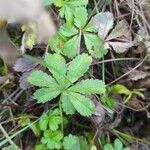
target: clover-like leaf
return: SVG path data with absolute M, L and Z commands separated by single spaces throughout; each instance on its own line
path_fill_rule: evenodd
M 44 132 L 44 136 L 41 140 L 42 143 L 48 145 L 46 146 L 50 149 L 59 149 L 63 146 L 62 145 L 60 141 L 62 140 L 63 136 L 63 135 L 61 131 L 55 131 L 53 132 L 49 130 L 47 130 Z
M 32 84 L 36 86 L 43 87 L 50 87 L 48 88 L 57 87 L 58 86 L 54 78 L 53 78 L 49 75 L 41 71 L 34 71 L 34 73 L 33 71 L 29 77 L 28 76 L 28 81 Z
M 59 95 L 61 91 L 56 88 L 43 88 L 36 90 L 36 92 L 34 93 L 34 97 L 38 100 L 38 103 L 44 103 L 48 101 L 53 99 Z
M 54 78 L 58 81 L 59 84 L 63 84 L 64 80 L 65 80 L 65 76 L 67 71 L 67 66 L 64 58 L 59 54 L 55 54 L 57 53 L 53 54 L 47 54 L 45 57 L 46 66 L 48 67 L 49 71 L 53 74 Z
M 71 114 L 70 115 L 74 114 L 76 110 L 71 102 L 69 98 L 69 96 L 65 91 L 62 96 L 62 99 L 61 99 L 63 111 L 67 114 Z
M 92 57 L 87 55 L 88 54 L 83 54 L 79 55 L 74 59 L 73 60 L 69 66 L 68 69 L 67 75 L 67 79 L 72 83 L 73 83 L 79 79 L 79 78 L 83 76 L 85 72 L 89 69 L 89 67 L 92 62 Z
M 88 98 L 84 96 L 77 93 L 71 92 L 69 92 L 68 95 L 69 99 L 73 105 L 74 107 L 77 111 L 79 113 L 84 116 L 88 116 L 87 117 L 91 115 L 91 114 L 95 112 L 95 106 L 93 102 Z
M 80 82 L 79 82 L 67 90 L 68 91 L 73 92 L 77 92 L 83 94 L 101 94 L 105 92 L 106 90 L 106 88 L 104 82 L 100 80 L 86 79 L 88 80 L 83 80 Z
M 79 138 L 76 136 L 69 134 L 68 136 L 64 137 L 63 144 L 63 145 L 65 149 L 66 150 L 72 150 L 74 147 L 76 150 L 80 150 L 80 145 Z

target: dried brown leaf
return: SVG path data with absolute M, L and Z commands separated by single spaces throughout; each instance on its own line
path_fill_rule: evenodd
M 103 39 L 105 39 L 109 31 L 113 26 L 114 23 L 113 14 L 109 12 L 103 12 L 105 13 L 100 13 L 95 16 L 92 18 L 92 22 L 98 32 L 98 35 Z
M 103 12 L 105 13 L 100 13 L 97 15 L 93 17 L 92 21 L 94 25 L 98 32 L 99 37 L 105 40 L 105 48 L 109 49 L 113 49 L 116 53 L 123 53 L 129 49 L 129 48 L 133 46 L 133 43 L 131 39 L 131 34 L 129 30 L 129 27 L 126 21 L 124 20 L 120 21 L 111 32 L 108 36 L 108 34 L 111 28 L 113 27 L 114 23 L 114 19 L 112 13 L 108 12 Z
M 34 63 L 30 60 L 25 58 L 19 58 L 16 62 L 14 66 L 14 70 L 18 72 L 27 72 L 33 69 L 38 65 Z
M 19 58 L 16 62 L 14 66 L 14 70 L 18 72 L 21 72 L 22 74 L 19 80 L 19 84 L 22 90 L 23 89 L 27 89 L 31 87 L 31 86 L 27 80 L 28 76 L 32 73 L 31 72 L 36 70 L 39 69 L 39 65 L 37 64 L 36 64 L 30 60 L 25 58 Z

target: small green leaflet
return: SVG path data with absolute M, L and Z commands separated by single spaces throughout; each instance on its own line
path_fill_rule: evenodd
M 92 62 L 92 57 L 87 55 L 88 54 L 83 54 L 81 55 L 80 55 L 73 59 L 68 68 L 67 77 L 68 80 L 72 83 L 74 83 L 76 81 L 86 73 L 90 66 Z
M 119 139 L 115 139 L 114 143 L 112 144 L 108 144 L 104 145 L 104 150 L 130 150 L 130 148 L 128 147 L 123 148 L 123 144 L 122 143 Z
M 65 18 L 68 26 L 71 26 L 73 22 L 74 14 L 76 8 L 82 6 L 86 6 L 88 4 L 88 0 L 81 0 L 83 1 L 79 0 L 56 0 L 54 1 L 54 5 L 56 5 L 58 7 L 60 7 L 59 13 L 60 11 L 60 16 Z
M 80 94 L 72 92 L 70 92 L 68 93 L 69 99 L 73 105 L 74 107 L 81 115 L 89 117 L 87 116 L 90 116 L 94 111 L 95 113 L 95 106 L 93 102 L 88 98 Z
M 65 91 L 62 95 L 62 99 L 61 99 L 63 111 L 68 115 L 69 113 L 71 115 L 75 113 L 76 110 L 71 102 L 69 98 L 69 96 Z
M 53 131 L 57 130 L 62 121 L 62 118 L 60 116 L 59 109 L 53 109 L 55 110 L 50 110 L 50 111 L 47 115 L 46 113 L 42 114 L 42 115 L 39 122 L 40 129 L 45 131 L 45 130 L 49 129 Z
M 38 144 L 37 146 L 36 144 L 35 150 L 48 150 L 44 144 Z
M 49 88 L 43 88 L 36 90 L 36 92 L 34 94 L 34 96 L 37 100 L 38 98 L 38 103 L 44 103 L 48 101 L 49 100 L 51 100 L 58 96 L 60 94 L 60 90 L 56 88 L 55 89 Z
M 89 116 L 93 113 L 95 112 L 95 106 L 93 102 L 83 94 L 101 94 L 105 92 L 105 84 L 100 80 L 86 79 L 88 80 L 82 80 L 74 85 L 72 84 L 75 82 L 85 74 L 89 68 L 89 67 L 92 62 L 92 58 L 86 54 L 82 54 L 78 56 L 77 56 L 70 62 L 68 66 L 67 65 L 64 58 L 59 54 L 46 54 L 45 59 L 46 65 L 50 72 L 52 73 L 53 77 L 44 73 L 41 71 L 36 71 L 31 74 L 28 79 L 29 82 L 36 86 L 40 87 L 40 82 L 42 88 L 36 90 L 35 94 L 34 92 L 34 96 L 38 101 L 38 103 L 44 103 L 48 101 L 53 99 L 59 95 L 61 95 L 60 100 L 62 104 L 63 111 L 67 114 L 73 114 L 77 111 L 79 113 L 84 116 Z M 51 119 L 52 124 L 49 125 L 51 130 L 55 130 L 58 126 L 60 118 L 55 116 L 55 117 Z M 48 118 L 49 117 L 45 116 L 45 124 L 48 124 L 47 122 Z M 46 125 L 43 128 L 44 131 L 46 129 Z M 83 90 L 78 90 L 81 89 Z
M 132 93 L 128 88 L 121 84 L 115 84 L 117 85 L 113 85 L 111 88 L 112 92 L 114 92 L 116 94 L 123 94 L 127 96 L 131 94 Z
M 42 143 L 48 145 L 46 146 L 50 149 L 59 149 L 63 146 L 62 145 L 61 141 L 63 137 L 63 133 L 61 131 L 57 131 L 59 130 L 52 132 L 54 131 L 47 130 L 45 131 L 44 132 L 44 136 L 41 140 Z
M 84 7 L 79 7 L 75 9 L 74 16 L 75 17 L 74 20 L 75 26 L 79 28 L 79 29 L 83 29 L 87 22 L 88 16 L 87 9 Z
M 87 79 L 88 80 L 83 80 L 80 82 L 79 82 L 67 90 L 68 91 L 73 92 L 77 92 L 83 94 L 90 94 L 94 93 L 99 94 L 105 93 L 106 89 L 105 84 L 103 81 L 99 80 Z
M 73 146 L 76 150 L 80 150 L 80 145 L 79 138 L 76 136 L 69 134 L 68 136 L 64 137 L 63 141 L 63 145 L 65 149 L 66 150 L 72 150 Z
M 58 86 L 56 80 L 49 75 L 41 71 L 35 71 L 28 77 L 28 81 L 34 85 L 40 87 L 46 87 L 53 88 Z
M 78 48 L 79 41 L 79 37 L 77 35 L 75 36 L 69 40 L 64 44 L 63 53 L 64 55 L 70 58 L 74 58 L 72 57 L 76 56 Z
M 82 137 L 77 136 L 70 134 L 69 135 L 64 137 L 63 142 L 63 146 L 65 150 L 72 150 L 73 147 L 75 150 L 89 150 L 89 149 L 86 139 Z

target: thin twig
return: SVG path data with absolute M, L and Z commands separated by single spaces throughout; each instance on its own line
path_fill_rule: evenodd
M 146 55 L 144 59 L 136 66 L 126 73 L 122 75 L 113 81 L 106 85 L 109 86 L 118 81 L 124 77 L 128 75 L 133 71 L 142 65 L 145 61 L 150 55 L 150 54 L 148 55 Z

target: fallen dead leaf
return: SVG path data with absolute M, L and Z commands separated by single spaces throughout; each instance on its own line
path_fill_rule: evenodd
M 92 22 L 98 32 L 99 37 L 105 41 L 105 48 L 109 49 L 113 49 L 116 53 L 122 53 L 126 52 L 129 48 L 133 46 L 133 42 L 131 36 L 130 29 L 129 31 L 129 26 L 125 20 L 122 20 L 119 22 L 117 24 L 111 32 L 109 31 L 113 28 L 114 24 L 114 19 L 112 13 L 108 12 L 103 12 L 98 14 L 92 18 Z

